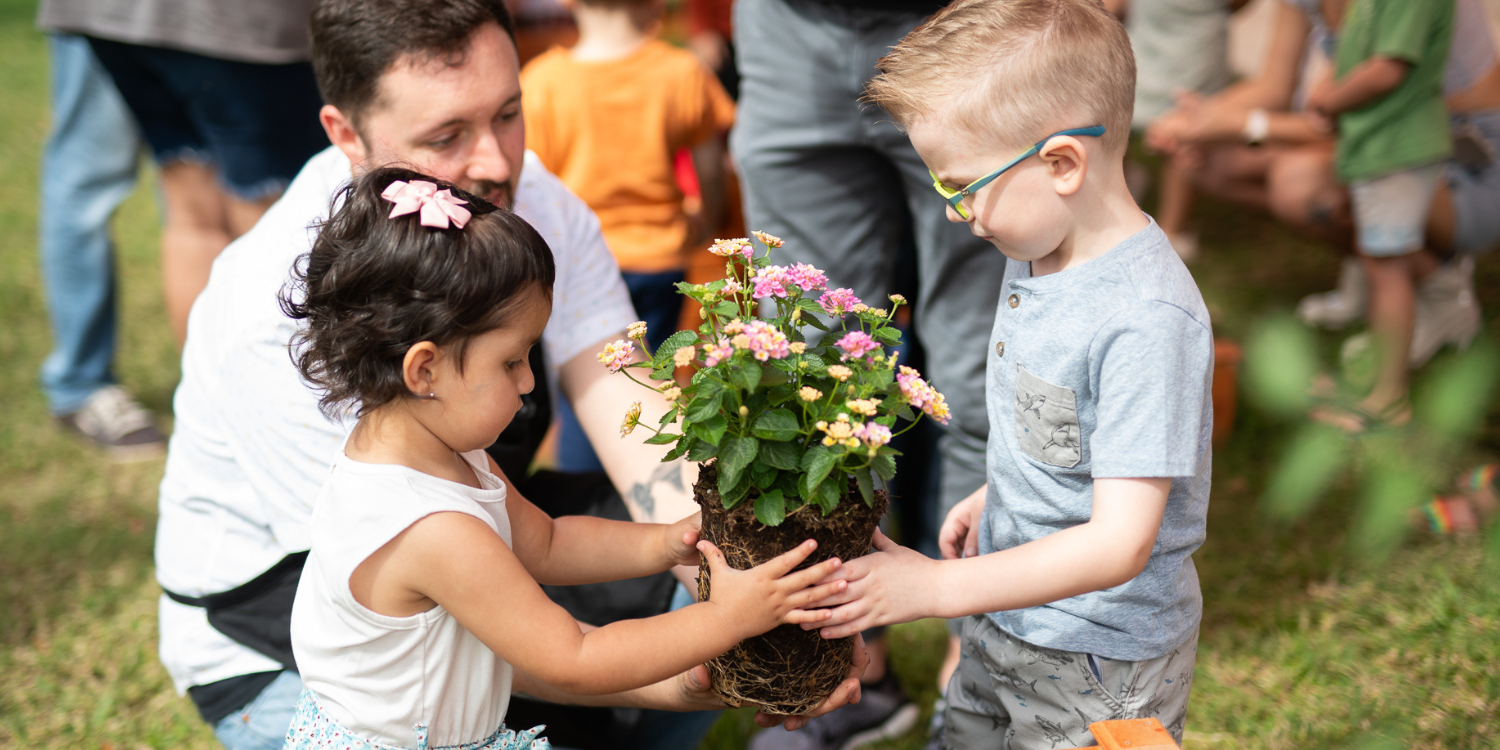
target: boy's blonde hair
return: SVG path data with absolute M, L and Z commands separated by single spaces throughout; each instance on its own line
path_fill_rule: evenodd
M 997 134 L 1005 145 L 1024 147 L 1058 129 L 1105 125 L 1104 146 L 1112 153 L 1122 153 L 1130 132 L 1136 75 L 1134 56 L 1124 28 L 1097 0 L 957 0 L 906 36 L 877 66 L 881 72 L 868 84 L 865 100 L 885 108 L 902 128 L 937 112 L 943 121 L 963 127 L 978 136 Z

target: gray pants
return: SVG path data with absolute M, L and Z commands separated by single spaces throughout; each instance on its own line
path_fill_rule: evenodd
M 943 745 L 950 750 L 1025 750 L 1081 747 L 1095 745 L 1087 726 L 1096 721 L 1156 717 L 1166 726 L 1176 742 L 1181 743 L 1196 654 L 1197 631 L 1178 648 L 1156 659 L 1134 662 L 1107 659 L 1031 645 L 1004 632 L 985 614 L 964 619 L 962 657 L 947 689 Z
M 940 444 L 943 461 L 942 511 L 985 484 L 985 448 L 988 429 L 984 396 L 985 348 L 993 323 L 1006 258 L 992 245 L 973 236 L 965 225 L 948 222 L 925 165 L 885 111 L 858 103 L 866 81 L 876 73 L 875 62 L 923 19 L 915 14 L 870 11 L 797 0 L 743 0 L 735 5 L 735 42 L 741 76 L 741 97 L 731 142 L 743 179 L 747 225 L 787 240 L 776 262 L 808 262 L 828 272 L 831 287 L 847 287 L 873 307 L 889 307 L 887 296 L 904 227 L 910 223 L 918 252 L 916 332 L 929 357 L 926 376 L 947 398 L 953 417 Z

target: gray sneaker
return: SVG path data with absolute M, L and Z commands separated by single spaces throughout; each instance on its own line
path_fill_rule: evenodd
M 1461 351 L 1466 349 L 1478 335 L 1481 325 L 1481 315 L 1473 284 L 1473 258 L 1463 257 L 1456 261 L 1441 266 L 1419 282 L 1416 288 L 1416 312 L 1410 356 L 1410 363 L 1413 368 L 1422 366 L 1443 347 L 1452 344 Z
M 751 738 L 748 750 L 856 750 L 883 740 L 903 735 L 914 727 L 921 711 L 906 695 L 892 673 L 888 673 L 880 682 L 862 687 L 862 697 L 860 703 L 848 705 L 823 716 L 812 719 L 800 730 L 791 732 L 775 729 L 760 732 Z
M 1342 261 L 1337 288 L 1331 291 L 1307 296 L 1300 301 L 1296 310 L 1297 317 L 1308 325 L 1338 330 L 1362 319 L 1366 313 L 1368 294 L 1367 279 L 1360 261 L 1356 258 L 1346 258 Z
M 124 387 L 117 385 L 111 385 L 95 391 L 78 411 L 57 417 L 62 424 L 86 437 L 105 451 L 111 460 L 120 463 L 147 460 L 165 455 L 166 437 L 155 425 L 152 414 L 136 401 Z

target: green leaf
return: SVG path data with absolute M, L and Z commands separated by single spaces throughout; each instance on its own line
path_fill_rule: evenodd
M 882 368 L 871 372 L 868 383 L 876 391 L 883 391 L 890 387 L 894 382 L 894 370 Z
M 701 462 L 706 461 L 714 457 L 717 452 L 717 446 L 706 442 L 695 437 L 691 439 L 687 455 L 688 460 L 695 462 Z
M 699 393 L 695 395 L 689 404 L 684 419 L 691 424 L 709 420 L 719 415 L 720 403 L 722 392 L 710 391 L 705 393 L 706 389 L 700 389 Z
M 817 487 L 814 500 L 821 508 L 825 516 L 830 513 L 836 508 L 844 493 L 844 482 L 845 474 L 837 473 L 833 480 L 824 482 Z
M 674 333 L 659 346 L 652 361 L 653 368 L 658 369 L 674 364 L 673 358 L 677 350 L 683 347 L 699 343 L 699 336 L 693 331 L 679 331 Z
M 761 367 L 757 362 L 750 360 L 730 369 L 729 376 L 731 383 L 753 394 L 761 379 Z
M 691 443 L 695 442 L 690 438 L 684 440 L 680 440 L 674 448 L 672 449 L 663 457 L 662 462 L 668 462 L 676 460 L 686 454 Z
M 785 517 L 785 503 L 783 493 L 779 490 L 774 489 L 763 492 L 756 500 L 754 506 L 755 516 L 759 521 L 767 526 L 775 527 L 781 524 Z
M 867 506 L 873 507 L 874 502 L 873 487 L 873 477 L 871 473 L 868 469 L 863 469 L 858 471 L 854 474 L 859 491 Z
M 798 322 L 812 327 L 825 332 L 829 331 L 828 325 L 822 321 L 818 314 L 804 314 Z
M 800 426 L 795 416 L 791 411 L 784 409 L 776 409 L 762 413 L 756 420 L 752 430 L 754 436 L 771 441 L 787 441 L 795 439 L 800 433 Z
M 801 356 L 808 365 L 809 370 L 816 372 L 820 375 L 825 375 L 828 366 L 825 360 L 817 354 L 808 353 Z
M 746 496 L 750 488 L 750 484 L 743 475 L 737 478 L 734 484 L 730 485 L 725 483 L 725 476 L 722 472 L 719 476 L 719 489 L 723 506 L 727 509 L 732 509 Z
M 741 313 L 739 308 L 734 302 L 720 302 L 711 308 L 712 313 L 720 317 L 736 317 Z
M 1309 331 L 1289 315 L 1269 319 L 1252 335 L 1245 348 L 1243 370 L 1247 392 L 1265 409 L 1285 418 L 1296 418 L 1305 414 L 1310 404 L 1308 394 L 1309 386 L 1319 367 L 1313 341 Z
M 875 331 L 871 334 L 872 338 L 879 342 L 893 346 L 899 345 L 902 337 L 899 329 L 892 326 L 885 326 Z
M 659 432 L 652 435 L 643 442 L 649 445 L 658 445 L 673 444 L 684 435 L 664 432 Z
M 889 482 L 895 476 L 896 470 L 896 466 L 893 455 L 881 452 L 877 454 L 871 461 L 871 467 L 880 477 L 885 482 Z
M 1290 442 L 1285 453 L 1274 469 L 1264 499 L 1265 508 L 1274 519 L 1285 521 L 1295 519 L 1306 513 L 1323 494 L 1349 460 L 1347 438 L 1339 429 L 1316 423 L 1312 423 L 1302 428 Z
M 721 414 L 715 414 L 711 418 L 691 424 L 689 428 L 692 434 L 701 440 L 713 446 L 719 446 L 727 427 L 727 419 Z
M 660 381 L 665 381 L 673 379 L 675 371 L 675 367 L 670 364 L 653 370 L 649 377 L 650 379 Z
M 677 407 L 674 406 L 665 412 L 659 420 L 659 426 L 664 426 L 673 421 L 678 415 L 679 411 Z
M 804 473 L 807 493 L 805 497 L 820 488 L 820 484 L 828 475 L 841 456 L 828 447 L 819 444 L 812 447 L 802 457 L 801 468 Z
M 726 435 L 721 442 L 718 457 L 718 466 L 721 486 L 732 486 L 738 483 L 745 469 L 749 467 L 757 455 L 759 442 L 754 437 L 744 436 Z
M 789 471 L 797 471 L 800 467 L 801 456 L 799 447 L 793 442 L 768 441 L 761 443 L 759 455 L 760 459 L 772 467 Z
M 754 486 L 758 489 L 765 489 L 771 487 L 778 473 L 776 469 L 763 463 L 757 462 L 750 467 L 751 479 Z
M 1493 346 L 1481 340 L 1479 344 L 1459 358 L 1441 363 L 1427 380 L 1414 410 L 1420 420 L 1443 435 L 1453 437 L 1466 437 L 1482 426 L 1494 393 L 1500 361 L 1500 355 Z

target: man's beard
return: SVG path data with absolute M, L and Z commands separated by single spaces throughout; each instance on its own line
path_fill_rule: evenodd
M 484 198 L 497 206 L 507 209 L 513 209 L 514 199 L 511 183 L 482 180 L 465 187 L 470 193 Z

